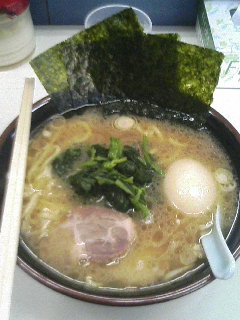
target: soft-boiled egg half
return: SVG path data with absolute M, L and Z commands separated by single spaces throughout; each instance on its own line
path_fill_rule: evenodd
M 182 212 L 188 214 L 197 214 L 204 213 L 210 209 L 216 200 L 216 187 L 215 182 L 213 176 L 209 170 L 203 165 L 199 162 L 195 160 L 191 159 L 182 159 L 178 160 L 171 164 L 167 171 L 164 181 L 164 188 L 165 194 L 170 204 Z

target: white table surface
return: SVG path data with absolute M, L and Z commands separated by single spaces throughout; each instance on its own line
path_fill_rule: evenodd
M 14 281 L 10 320 L 17 320 L 129 320 L 155 320 L 159 319 L 168 320 L 240 320 L 240 261 L 238 261 L 235 274 L 232 279 L 225 281 L 216 280 L 203 288 L 187 296 L 165 303 L 139 307 L 109 307 L 91 304 L 73 299 L 58 293 L 46 287 L 30 277 L 17 266 Z M 17 115 L 19 111 L 22 91 L 25 77 L 35 75 L 29 64 L 27 62 L 16 68 L 0 72 L 0 133 Z M 240 131 L 240 89 L 215 89 L 213 107 L 220 112 Z M 34 56 L 81 30 L 81 26 L 37 26 L 36 31 L 36 40 L 37 44 Z M 198 44 L 195 31 L 193 27 L 155 27 L 153 32 L 178 32 L 182 40 L 194 44 Z M 45 96 L 46 92 L 37 78 L 34 98 L 34 102 Z

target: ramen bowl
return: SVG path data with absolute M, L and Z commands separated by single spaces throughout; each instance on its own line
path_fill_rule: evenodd
M 34 278 L 48 287 L 71 297 L 89 302 L 108 305 L 125 306 L 135 306 L 163 302 L 183 296 L 199 289 L 214 280 L 214 277 L 207 262 L 205 262 L 181 276 L 167 282 L 139 288 L 108 288 L 94 287 L 66 276 L 52 268 L 34 254 L 21 238 L 18 253 L 18 263 L 21 268 Z M 233 167 L 235 170 L 239 182 L 240 180 L 240 135 L 227 120 L 216 111 L 210 108 L 206 115 L 206 126 L 222 145 L 229 156 Z M 9 125 L 0 138 L 0 190 L 1 204 L 3 200 L 4 188 L 6 184 L 6 173 L 8 169 L 12 143 L 16 124 L 16 120 Z M 32 116 L 32 124 L 31 128 L 32 132 L 37 128 L 45 123 L 50 118 L 60 113 L 57 106 L 47 97 L 34 104 Z M 238 231 L 238 226 L 240 222 L 239 210 L 237 208 L 234 220 L 226 239 L 228 245 L 236 260 L 240 254 L 240 235 Z M 70 117 L 75 114 L 80 114 L 87 108 L 93 107 L 89 105 L 83 105 L 76 109 L 72 109 L 66 112 L 65 116 Z

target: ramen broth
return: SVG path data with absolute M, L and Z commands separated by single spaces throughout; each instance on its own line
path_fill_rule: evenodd
M 160 178 L 148 191 L 147 198 L 151 200 L 150 206 L 152 217 L 150 221 L 143 221 L 133 216 L 136 230 L 136 238 L 126 255 L 106 264 L 79 260 L 66 261 L 64 244 L 56 250 L 51 250 L 52 242 L 62 241 L 57 233 L 49 239 L 59 225 L 65 221 L 67 215 L 75 208 L 82 204 L 71 188 L 60 180 L 52 171 L 51 162 L 59 154 L 74 145 L 86 145 L 99 144 L 108 145 L 110 137 L 120 138 L 122 145 L 131 145 L 141 142 L 143 135 L 147 136 L 150 149 L 160 167 L 165 171 L 174 161 L 186 158 L 190 158 L 198 161 L 208 169 L 214 176 L 217 169 L 222 168 L 233 174 L 234 181 L 236 181 L 229 159 L 216 140 L 206 130 L 198 131 L 180 125 L 176 125 L 166 121 L 159 121 L 134 116 L 135 124 L 129 129 L 121 130 L 113 125 L 115 121 L 119 116 L 115 115 L 105 118 L 95 110 L 67 119 L 61 116 L 53 119 L 34 135 L 30 142 L 29 148 L 21 229 L 22 236 L 27 244 L 41 259 L 54 268 L 66 275 L 93 285 L 108 287 L 140 287 L 168 281 L 177 277 L 198 266 L 204 259 L 204 254 L 200 242 L 201 235 L 210 231 L 215 205 L 205 213 L 195 215 L 185 214 L 169 204 L 163 190 L 163 184 L 164 178 Z M 226 190 L 216 180 L 217 192 L 217 201 L 220 206 L 223 219 L 223 232 L 227 233 L 232 223 L 237 204 L 237 186 Z M 63 243 L 69 241 L 69 235 L 66 234 Z M 103 205 L 99 201 L 93 205 Z

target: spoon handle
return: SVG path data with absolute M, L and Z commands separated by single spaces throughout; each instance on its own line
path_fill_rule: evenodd
M 220 210 L 218 205 L 215 216 L 215 220 L 212 231 L 206 235 L 201 238 L 202 245 L 204 250 L 210 266 L 213 273 L 216 278 L 225 280 L 230 278 L 233 276 L 235 268 L 235 260 L 232 254 L 227 245 L 222 233 L 220 223 Z

